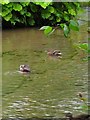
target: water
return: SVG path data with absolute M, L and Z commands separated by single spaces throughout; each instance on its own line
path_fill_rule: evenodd
M 3 30 L 3 38 L 2 42 L 3 54 L 3 65 L 2 70 L 3 68 L 2 94 L 3 98 L 2 109 L 3 118 L 30 118 L 37 117 L 41 118 L 56 117 L 58 118 L 63 117 L 65 112 L 71 112 L 74 114 L 79 114 L 85 112 L 85 110 L 81 109 L 81 105 L 84 103 L 79 100 L 78 95 L 77 97 L 78 92 L 82 92 L 85 97 L 87 97 L 88 87 L 88 66 L 87 61 L 85 61 L 81 60 L 87 55 L 80 51 L 76 52 L 76 49 L 75 49 L 73 44 L 80 42 L 80 41 L 83 42 L 87 41 L 87 24 L 83 24 L 85 25 L 81 25 L 80 30 L 79 32 L 71 32 L 71 33 L 70 37 L 66 39 L 63 34 L 62 30 L 57 30 L 53 35 L 49 36 L 45 36 L 42 31 L 40 31 L 37 29 L 33 29 L 27 28 L 19 29 Z M 62 59 L 58 59 L 50 57 L 49 57 L 45 51 L 49 49 L 57 49 L 61 50 L 62 54 Z M 29 65 L 31 69 L 31 73 L 27 75 L 20 74 L 18 71 L 21 64 L 27 64 Z

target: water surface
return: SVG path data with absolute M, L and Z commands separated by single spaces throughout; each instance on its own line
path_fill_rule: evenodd
M 79 107 L 83 104 L 79 99 L 77 95 L 81 91 L 85 97 L 87 97 L 88 88 L 87 90 L 88 71 L 87 66 L 88 66 L 87 61 L 85 61 L 81 60 L 85 57 L 85 54 L 81 51 L 77 52 L 74 46 L 75 43 L 82 42 L 86 42 L 87 40 L 87 24 L 83 24 L 85 25 L 81 25 L 80 30 L 79 32 L 71 32 L 71 34 L 69 38 L 65 38 L 62 31 L 61 30 L 57 30 L 53 35 L 49 36 L 45 36 L 42 31 L 40 31 L 37 29 L 33 29 L 27 28 L 19 29 L 3 30 L 3 41 L 2 39 L 3 47 L 2 45 L 3 51 L 3 78 L 2 85 L 3 104 L 3 108 L 2 112 L 3 114 L 3 118 L 28 118 L 37 117 L 41 118 L 48 117 L 55 117 L 60 118 L 58 117 L 64 116 L 64 113 L 69 111 L 73 113 L 74 114 L 79 114 L 85 112 Z M 62 54 L 62 59 L 58 59 L 50 57 L 49 57 L 45 51 L 48 50 L 55 50 L 53 49 L 57 49 L 61 50 Z M 17 72 L 19 69 L 19 65 L 21 65 L 22 64 L 27 64 L 31 67 L 31 71 L 30 75 L 24 75 Z

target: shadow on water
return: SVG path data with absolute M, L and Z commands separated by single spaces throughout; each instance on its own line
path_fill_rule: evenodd
M 70 36 L 67 40 L 64 36 L 62 31 L 58 30 L 52 35 L 47 37 L 42 34 L 44 33 L 36 29 L 29 29 L 29 28 L 10 30 L 4 30 L 3 33 L 3 41 L 2 39 L 3 45 L 2 44 L 3 52 L 3 69 L 2 67 L 3 75 L 2 87 L 3 95 L 3 109 L 2 107 L 3 118 L 38 118 L 36 117 L 43 118 L 48 118 L 52 116 L 60 118 L 62 115 L 63 117 L 65 112 L 72 112 L 75 114 L 79 114 L 84 112 L 80 106 L 83 104 L 79 99 L 77 96 L 78 91 L 79 92 L 83 92 L 86 98 L 87 96 L 87 88 L 88 72 L 87 65 L 88 67 L 87 61 L 82 61 L 82 59 L 86 55 L 81 52 L 77 52 L 73 45 L 75 43 L 82 42 L 86 42 L 87 40 L 87 34 L 86 30 L 87 28 L 87 24 L 83 24 L 85 25 L 81 25 L 80 30 L 79 32 L 74 32 L 72 31 Z M 30 76 L 25 76 L 21 74 L 18 73 L 19 67 L 22 64 L 29 64 L 31 69 L 31 73 Z M 62 54 L 62 58 L 58 59 L 51 57 L 47 55 L 46 50 L 56 50 L 54 49 L 60 50 Z

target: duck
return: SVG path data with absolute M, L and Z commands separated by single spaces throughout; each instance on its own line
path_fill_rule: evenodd
M 20 65 L 19 70 L 20 72 L 25 73 L 30 73 L 30 69 L 29 65 Z
M 83 114 L 73 117 L 72 113 L 67 113 L 66 116 L 67 120 L 90 120 L 90 115 L 86 114 Z
M 62 58 L 60 57 L 62 57 L 62 52 L 61 54 L 60 50 L 50 50 L 52 51 L 48 50 L 47 53 L 49 56 L 58 57 Z

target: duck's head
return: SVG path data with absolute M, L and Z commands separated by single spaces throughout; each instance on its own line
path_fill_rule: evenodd
M 47 50 L 47 54 L 50 56 L 61 58 L 62 58 L 62 52 L 61 54 L 60 50 Z
M 20 65 L 19 70 L 22 72 L 30 72 L 30 70 L 29 65 Z

